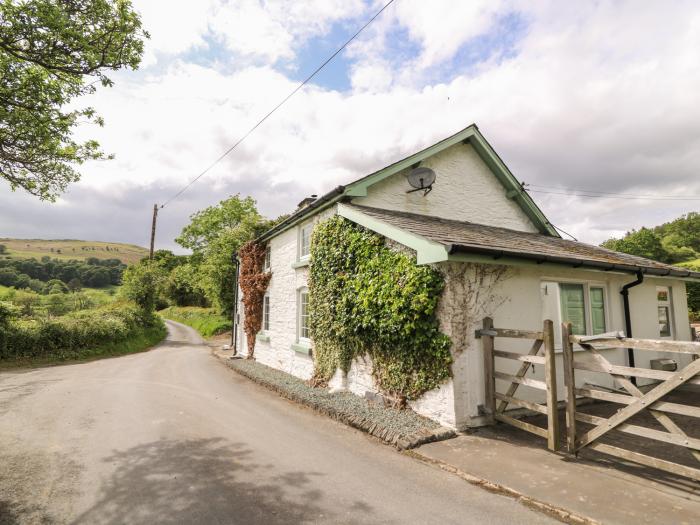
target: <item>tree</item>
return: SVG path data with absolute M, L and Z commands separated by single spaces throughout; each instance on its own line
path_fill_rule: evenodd
M 205 293 L 210 302 L 218 308 L 221 313 L 228 316 L 232 311 L 235 286 L 235 269 L 232 257 L 245 243 L 257 237 L 273 224 L 258 213 L 255 200 L 250 197 L 242 198 L 236 195 L 191 216 L 191 222 L 183 229 L 181 235 L 175 240 L 179 244 L 194 251 L 189 263 L 195 268 L 199 276 L 198 285 Z
M 609 239 L 600 245 L 609 249 L 663 262 L 669 262 L 669 255 L 662 245 L 661 238 L 652 230 L 644 227 L 639 230 L 628 232 L 623 239 Z
M 6 245 L 2 244 L 0 244 L 0 255 L 4 255 L 6 252 Z
M 192 215 L 190 219 L 190 224 L 184 227 L 179 237 L 174 240 L 182 246 L 191 250 L 196 254 L 203 252 L 223 231 L 232 229 L 245 230 L 248 235 L 264 218 L 257 212 L 256 201 L 250 197 L 242 198 L 238 194 L 220 202 L 218 205 L 209 207 Z
M 103 125 L 103 121 L 91 107 L 75 108 L 75 98 L 95 92 L 97 83 L 106 87 L 113 85 L 106 72 L 124 68 L 137 69 L 143 52 L 143 40 L 149 36 L 142 28 L 139 16 L 133 9 L 130 0 L 0 0 L 0 176 L 8 181 L 12 189 L 21 188 L 40 199 L 53 200 L 80 176 L 74 167 L 88 160 L 106 158 L 95 140 L 80 142 L 73 139 L 73 132 L 80 123 L 87 122 Z
M 122 293 L 127 298 L 138 304 L 145 312 L 152 313 L 155 309 L 165 281 L 166 275 L 162 268 L 153 261 L 145 260 L 137 264 L 131 266 L 124 272 L 123 279 Z

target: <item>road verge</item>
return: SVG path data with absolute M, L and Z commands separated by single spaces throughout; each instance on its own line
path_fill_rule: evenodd
M 408 409 L 399 410 L 368 401 L 348 392 L 339 392 L 331 393 L 327 389 L 311 387 L 304 381 L 289 374 L 246 359 L 230 359 L 228 354 L 214 352 L 224 363 L 239 374 L 269 389 L 290 400 L 308 407 L 320 413 L 371 435 L 401 450 L 411 449 L 427 443 L 448 439 L 455 436 L 455 432 L 419 415 Z

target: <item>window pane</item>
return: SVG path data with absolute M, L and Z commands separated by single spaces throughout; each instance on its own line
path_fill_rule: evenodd
M 308 292 L 302 292 L 300 295 L 300 337 L 308 339 L 309 338 L 308 319 Z
M 310 255 L 310 247 L 311 237 L 312 225 L 307 225 L 302 228 L 300 232 L 300 257 L 304 257 Z
M 605 318 L 604 290 L 601 288 L 590 287 L 590 299 L 593 335 L 605 333 L 606 329 Z
M 576 284 L 560 283 L 561 310 L 563 322 L 570 322 L 572 325 L 572 333 L 576 335 L 586 335 L 586 323 L 584 293 L 584 287 L 580 284 Z
M 269 244 L 266 248 L 263 268 L 267 270 L 268 269 L 270 268 L 271 248 Z
M 667 302 L 668 300 L 668 289 L 661 289 L 657 288 L 657 300 L 660 302 Z
M 270 300 L 269 296 L 264 296 L 263 301 L 263 330 L 268 331 L 269 329 L 270 304 Z
M 670 319 L 669 312 L 669 307 L 665 306 L 659 306 L 658 309 L 659 331 L 660 336 L 665 337 L 671 336 L 671 331 L 669 319 Z

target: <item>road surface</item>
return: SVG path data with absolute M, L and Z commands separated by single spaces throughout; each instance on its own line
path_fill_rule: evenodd
M 171 524 L 286 523 L 555 523 L 550 518 L 534 512 L 512 500 L 472 486 L 454 476 L 400 454 L 365 435 L 291 403 L 241 377 L 217 360 L 192 329 L 170 322 L 168 339 L 150 352 L 80 364 L 0 374 L 0 523 Z

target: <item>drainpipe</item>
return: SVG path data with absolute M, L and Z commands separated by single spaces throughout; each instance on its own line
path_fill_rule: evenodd
M 237 353 L 237 330 L 238 326 L 237 319 L 237 312 L 238 290 L 239 282 L 240 264 L 236 252 L 233 252 L 232 257 L 232 261 L 234 268 L 235 277 L 233 302 L 232 311 L 232 322 L 231 345 L 234 357 Z
M 629 294 L 629 289 L 643 283 L 644 277 L 643 272 L 639 271 L 636 274 L 636 280 L 626 284 L 622 288 L 620 292 L 623 297 L 623 302 L 625 321 L 626 337 L 632 337 L 631 317 L 630 313 Z M 627 348 L 628 358 L 628 366 L 633 367 L 635 366 L 634 348 Z M 636 377 L 632 375 L 631 382 L 636 386 Z

